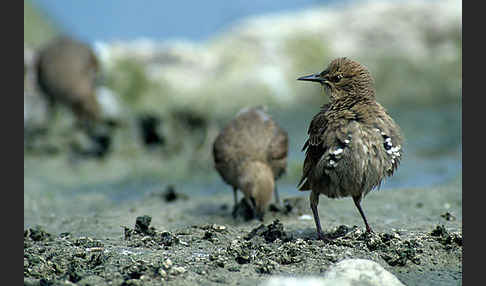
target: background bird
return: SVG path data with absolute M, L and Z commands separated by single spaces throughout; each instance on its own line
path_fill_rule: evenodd
M 243 108 L 236 116 L 221 132 L 215 140 L 213 147 L 213 154 L 215 167 L 224 181 L 233 187 L 234 195 L 234 206 L 233 215 L 236 215 L 237 199 L 237 189 L 242 190 L 247 205 L 251 206 L 253 216 L 263 220 L 265 211 L 271 200 L 274 189 L 277 203 L 278 203 L 278 194 L 275 182 L 286 171 L 288 147 L 288 136 L 286 131 L 279 127 L 265 111 L 263 107 Z
M 38 85 L 47 99 L 50 109 L 51 121 L 57 104 L 63 104 L 72 110 L 80 122 L 92 122 L 100 119 L 101 114 L 101 110 L 95 94 L 96 83 L 99 67 L 98 61 L 94 53 L 89 46 L 85 44 L 66 36 L 62 36 L 53 40 L 39 52 L 36 65 Z
M 351 196 L 365 223 L 367 232 L 372 232 L 361 206 L 361 200 L 374 188 L 380 185 L 384 177 L 392 175 L 398 166 L 402 155 L 402 135 L 399 127 L 380 104 L 376 102 L 375 95 L 374 80 L 366 67 L 355 61 L 345 58 L 337 58 L 331 62 L 325 70 L 319 73 L 298 78 L 298 80 L 318 82 L 324 87 L 326 93 L 329 97 L 329 103 L 322 106 L 320 110 L 313 118 L 308 129 L 308 138 L 305 143 L 302 150 L 306 150 L 306 156 L 303 166 L 303 174 L 299 184 L 301 191 L 311 190 L 310 199 L 310 205 L 313 213 L 319 239 L 329 239 L 323 234 L 317 208 L 320 194 L 335 198 Z

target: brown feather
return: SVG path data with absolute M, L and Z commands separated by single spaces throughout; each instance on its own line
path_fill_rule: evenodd
M 382 106 L 375 99 L 374 80 L 366 67 L 355 61 L 345 58 L 339 58 L 332 61 L 321 75 L 319 80 L 327 90 L 330 100 L 329 104 L 323 105 L 320 110 L 313 118 L 308 129 L 308 138 L 305 142 L 302 151 L 306 152 L 303 168 L 303 173 L 298 185 L 300 190 L 311 190 L 311 204 L 319 233 L 320 223 L 317 214 L 317 205 L 319 193 L 334 198 L 352 196 L 361 212 L 359 203 L 372 189 L 379 187 L 384 177 L 393 175 L 399 164 L 402 153 L 403 140 L 400 129 Z M 362 213 L 367 229 L 370 229 L 364 217 Z
M 257 203 L 256 207 L 262 210 L 266 207 L 274 190 L 268 187 L 286 171 L 288 148 L 288 137 L 287 132 L 277 125 L 275 121 L 260 107 L 242 109 L 237 115 L 220 133 L 215 140 L 213 147 L 213 156 L 216 169 L 226 183 L 243 192 L 246 197 L 253 197 Z

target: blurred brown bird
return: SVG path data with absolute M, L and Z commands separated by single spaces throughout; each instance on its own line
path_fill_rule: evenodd
M 39 52 L 36 65 L 38 85 L 47 99 L 50 109 L 50 114 L 53 115 L 55 107 L 58 103 L 63 104 L 71 109 L 80 121 L 94 121 L 100 119 L 100 115 L 101 110 L 95 94 L 95 85 L 99 68 L 98 61 L 94 53 L 89 46 L 66 36 L 62 36 L 53 40 Z
M 345 58 L 337 58 L 331 62 L 325 70 L 319 73 L 301 77 L 297 80 L 318 82 L 323 86 L 330 99 L 313 118 L 308 129 L 308 138 L 303 147 L 302 151 L 306 150 L 306 157 L 303 166 L 303 174 L 299 184 L 301 191 L 311 190 L 310 199 L 310 205 L 313 213 L 319 239 L 330 239 L 323 234 L 317 208 L 320 194 L 335 198 L 351 196 L 365 223 L 367 232 L 372 232 L 361 206 L 361 201 L 373 188 L 378 187 L 386 176 L 391 176 L 398 167 L 402 153 L 402 135 L 399 127 L 380 104 L 376 102 L 375 95 L 374 80 L 366 67 L 355 61 Z
M 224 181 L 233 187 L 234 195 L 234 206 L 233 215 L 235 215 L 237 204 L 237 189 L 241 190 L 244 194 L 244 200 L 252 209 L 253 215 L 262 221 L 266 210 L 271 200 L 273 191 L 279 204 L 278 193 L 275 182 L 286 171 L 288 147 L 288 136 L 286 131 L 279 127 L 265 111 L 263 107 L 254 107 L 240 110 L 236 116 L 221 132 L 215 140 L 213 147 L 213 154 L 215 167 Z

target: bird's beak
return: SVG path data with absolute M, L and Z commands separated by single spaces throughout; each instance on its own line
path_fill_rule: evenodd
M 322 73 L 318 73 L 305 76 L 300 77 L 296 80 L 309 81 L 318 82 L 322 84 L 326 82 L 327 80 L 328 79 L 324 76 L 328 73 L 326 72 Z

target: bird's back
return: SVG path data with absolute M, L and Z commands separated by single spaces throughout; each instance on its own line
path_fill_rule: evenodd
M 276 124 L 273 120 L 261 107 L 242 109 L 237 115 L 221 132 L 216 139 L 213 148 L 214 159 L 216 168 L 226 182 L 230 184 L 235 185 L 241 167 L 245 161 L 259 161 L 268 164 L 272 169 L 275 178 L 277 178 L 285 172 L 288 147 L 288 137 L 286 132 Z
M 39 54 L 37 65 L 37 79 L 40 87 L 47 96 L 53 100 L 60 101 L 71 106 L 83 105 L 81 108 L 95 112 L 99 112 L 94 92 L 96 75 L 98 71 L 98 62 L 96 57 L 92 50 L 86 45 L 66 37 L 62 37 L 55 40 L 43 49 Z

